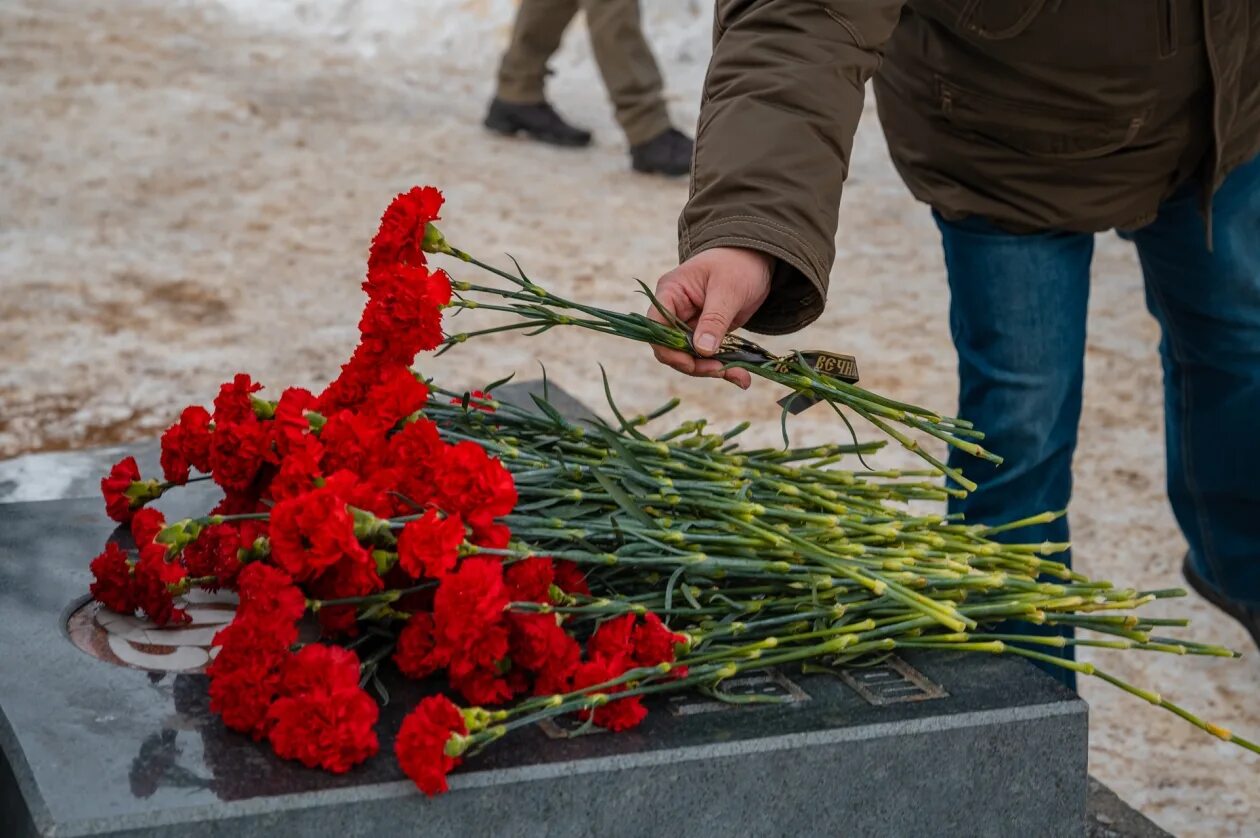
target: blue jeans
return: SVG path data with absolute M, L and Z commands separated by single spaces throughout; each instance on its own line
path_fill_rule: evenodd
M 1175 515 L 1189 545 L 1189 559 L 1195 569 L 1228 599 L 1260 607 L 1260 161 L 1259 157 L 1233 171 L 1212 199 L 1213 247 L 1208 249 L 1198 183 L 1188 183 L 1166 201 L 1151 224 L 1122 236 L 1136 244 L 1145 279 L 1146 305 L 1163 329 L 1160 350 L 1164 372 L 1168 494 Z M 961 415 L 986 432 L 985 446 L 1006 458 L 1000 467 L 952 451 L 950 461 L 980 485 L 979 489 L 950 507 L 971 522 L 998 523 L 1068 506 L 1072 485 L 1071 465 L 1081 407 L 1086 318 L 1093 234 L 1057 232 L 1012 235 L 975 216 L 953 223 L 938 217 L 951 293 L 950 324 L 959 359 Z M 1009 533 L 1018 541 L 1068 541 L 1068 519 Z

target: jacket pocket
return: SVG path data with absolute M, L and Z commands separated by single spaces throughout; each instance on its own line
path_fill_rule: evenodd
M 1047 0 L 909 0 L 908 5 L 915 12 L 935 19 L 969 37 L 981 40 L 1007 40 L 1023 34 L 1047 5 Z
M 958 128 L 1031 157 L 1062 160 L 1085 160 L 1103 157 L 1126 147 L 1135 140 L 1150 118 L 1151 108 L 1126 112 L 1098 109 L 1048 105 L 1022 100 L 1010 99 L 969 90 L 937 75 L 936 90 L 940 112 L 947 121 Z

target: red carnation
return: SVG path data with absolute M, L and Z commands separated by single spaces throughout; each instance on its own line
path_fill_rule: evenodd
M 213 589 L 234 587 L 236 578 L 242 567 L 241 552 L 251 548 L 255 539 L 263 532 L 263 522 L 251 521 L 241 521 L 216 524 L 208 526 L 190 543 L 183 548 L 180 557 L 190 576 L 199 578 L 214 577 L 214 581 L 202 585 Z
M 237 582 L 240 599 L 240 612 L 266 624 L 278 623 L 291 625 L 297 622 L 306 611 L 306 598 L 287 573 L 281 570 L 261 562 L 252 562 L 240 571 Z
M 628 698 L 614 700 L 596 708 L 594 712 L 594 724 L 613 731 L 623 731 L 637 726 L 647 714 L 646 708 L 642 706 L 641 696 L 633 696 Z M 606 682 L 620 676 L 624 672 L 602 660 L 596 660 L 579 664 L 573 676 L 573 688 L 577 690 Z M 592 693 L 614 694 L 625 690 L 624 684 L 593 690 Z M 590 711 L 580 711 L 578 715 L 584 720 L 590 718 Z
M 185 581 L 186 571 L 180 564 L 167 561 L 167 549 L 165 545 L 151 543 L 141 549 L 139 559 L 134 568 L 133 587 L 138 605 L 153 622 L 159 625 L 187 623 L 190 619 L 184 610 L 175 607 L 171 587 L 179 585 Z
M 585 575 L 578 564 L 568 560 L 558 560 L 554 563 L 555 579 L 555 585 L 567 594 L 580 594 L 586 596 L 590 596 L 590 590 L 585 580 Z
M 210 709 L 219 715 L 227 727 L 238 732 L 250 734 L 256 739 L 260 739 L 265 733 L 266 716 L 273 700 L 279 683 L 278 667 L 270 658 L 254 658 L 241 666 L 211 677 L 209 687 Z
M 134 511 L 162 493 L 155 481 L 141 481 L 141 476 L 135 457 L 127 456 L 114 465 L 107 476 L 101 480 L 101 489 L 105 500 L 107 513 L 110 518 L 120 523 L 128 523 Z
M 214 401 L 214 420 L 216 428 L 221 424 L 237 424 L 256 418 L 251 395 L 262 389 L 262 384 L 253 382 L 248 374 L 239 373 L 234 376 L 233 380 L 222 385 Z
M 132 577 L 132 567 L 127 558 L 127 554 L 115 542 L 109 542 L 102 553 L 92 560 L 90 567 L 94 580 L 89 589 L 94 599 L 115 612 L 126 614 L 132 614 L 138 606 L 133 590 Z
M 401 672 L 409 678 L 422 679 L 446 666 L 449 660 L 446 650 L 437 646 L 434 634 L 434 621 L 431 613 L 419 612 L 412 615 L 399 635 L 393 659 Z
M 531 557 L 507 566 L 505 570 L 505 580 L 513 601 L 549 602 L 549 589 L 554 581 L 555 572 L 551 559 L 544 557 Z
M 448 753 L 452 738 L 467 736 L 467 728 L 460 709 L 441 694 L 424 698 L 403 720 L 395 745 L 396 755 L 403 770 L 425 794 L 432 796 L 448 790 L 446 776 L 461 761 Z M 452 749 L 462 751 L 462 742 L 457 740 Z
M 304 582 L 348 556 L 355 561 L 370 561 L 370 557 L 355 537 L 353 519 L 339 490 L 344 485 L 330 481 L 328 485 L 278 503 L 272 508 L 270 522 L 271 553 L 275 563 L 297 580 Z
M 213 639 L 213 644 L 221 648 L 207 670 L 209 674 L 221 674 L 250 665 L 251 661 L 264 659 L 278 667 L 287 660 L 290 647 L 298 640 L 298 624 L 272 619 L 257 612 L 237 612 L 232 622 L 217 633 Z
M 435 510 L 429 510 L 421 517 L 406 523 L 398 538 L 399 563 L 403 570 L 414 578 L 422 577 L 439 578 L 451 570 L 457 562 L 459 549 L 465 538 L 464 524 L 456 514 L 441 518 Z
M 434 598 L 434 618 L 439 634 L 439 644 L 452 651 L 452 657 L 467 666 L 494 665 L 506 654 L 507 638 L 503 612 L 509 601 L 503 581 L 501 563 L 487 558 L 469 558 L 464 561 L 455 572 L 443 577 Z
M 358 611 L 355 605 L 324 606 L 316 614 L 322 638 L 354 637 L 358 635 Z
M 225 488 L 223 499 L 211 510 L 211 515 L 231 515 L 250 514 L 268 511 L 270 505 L 261 501 L 261 487 L 256 483 L 251 483 L 247 488 L 240 490 Z
M 514 666 L 518 665 L 533 672 L 551 671 L 551 678 L 566 678 L 578 662 L 580 655 L 580 645 L 559 625 L 556 614 L 534 613 L 512 613 L 510 617 L 510 656 Z
M 321 465 L 325 450 L 317 437 L 310 435 L 305 435 L 297 438 L 291 438 L 286 442 L 287 450 L 275 475 L 268 484 L 267 490 L 271 498 L 277 501 L 292 498 L 314 489 L 316 481 L 322 478 L 323 472 Z
M 328 415 L 342 409 L 352 409 L 360 404 L 365 397 L 367 390 L 374 382 L 372 377 L 375 367 L 374 359 L 368 356 L 366 348 L 361 344 L 356 348 L 346 363 L 342 364 L 340 373 L 318 396 L 313 409 L 322 414 Z
M 293 443 L 300 444 L 309 437 L 309 422 L 305 412 L 314 409 L 316 400 L 314 395 L 306 389 L 290 387 L 284 390 L 277 403 L 271 424 L 271 437 L 276 451 L 282 456 L 287 456 Z
M 210 464 L 215 482 L 226 490 L 241 493 L 249 489 L 269 453 L 269 442 L 264 425 L 250 414 L 243 422 L 232 422 L 216 419 L 216 425 L 210 441 Z
M 633 649 L 632 656 L 636 665 L 647 667 L 675 660 L 675 645 L 687 641 L 684 636 L 670 631 L 655 613 L 648 612 L 633 630 Z
M 438 219 L 443 199 L 441 192 L 433 187 L 414 187 L 407 192 L 397 195 L 384 212 L 371 246 L 368 263 L 369 271 L 380 266 L 398 262 L 419 265 L 425 264 L 425 255 L 421 250 L 427 224 Z
M 622 670 L 626 669 L 632 662 L 631 635 L 636 617 L 632 614 L 624 614 L 600 624 L 587 643 L 587 654 L 590 659 L 602 661 L 612 668 Z
M 490 457 L 479 444 L 469 441 L 463 441 L 448 447 L 442 461 L 442 479 L 436 504 L 442 509 L 459 514 L 472 529 L 474 543 L 481 543 L 483 539 L 501 543 L 503 534 L 493 531 L 494 519 L 510 513 L 517 503 L 517 495 L 511 475 L 499 460 Z
M 488 525 L 483 522 L 475 528 L 470 540 L 477 546 L 489 549 L 505 549 L 510 545 L 511 535 L 510 528 L 502 524 L 493 523 Z
M 320 432 L 319 438 L 325 454 L 321 465 L 328 474 L 345 469 L 357 475 L 366 475 L 374 468 L 384 450 L 385 444 L 384 434 L 371 417 L 346 410 L 341 410 L 329 417 Z
M 142 547 L 153 542 L 158 533 L 165 527 L 165 517 L 160 511 L 152 508 L 144 508 L 135 512 L 130 524 L 130 531 L 137 547 Z
M 428 388 L 407 366 L 400 364 L 382 373 L 380 380 L 367 394 L 367 407 L 376 424 L 383 429 L 391 428 L 404 418 L 421 409 L 428 398 Z
M 286 697 L 323 689 L 330 690 L 357 689 L 360 681 L 360 661 L 354 652 L 338 646 L 318 643 L 304 645 L 296 654 L 288 658 L 282 670 L 281 685 L 277 696 Z
M 210 414 L 201 406 L 189 406 L 183 410 L 178 421 L 164 432 L 161 439 L 161 465 L 166 480 L 179 485 L 186 483 L 189 477 L 190 467 L 205 472 L 210 469 L 209 449 L 211 433 L 210 424 Z
M 451 686 L 471 704 L 482 705 L 496 705 L 510 700 L 524 684 L 515 683 L 508 672 L 500 672 L 499 665 L 487 666 L 465 666 L 461 660 L 454 660 L 451 665 L 449 675 Z
M 573 655 L 567 653 L 565 657 L 549 661 L 542 669 L 535 673 L 534 694 L 540 696 L 562 694 L 572 691 L 572 678 L 579 664 L 580 646 Z
M 267 713 L 268 738 L 276 753 L 283 758 L 297 760 L 310 767 L 320 767 L 334 773 L 342 773 L 376 753 L 379 746 L 374 728 L 379 712 L 377 705 L 359 686 L 359 660 L 353 652 L 334 646 L 312 644 L 304 647 L 287 661 L 282 670 L 278 695 Z
M 281 668 L 289 656 L 289 648 L 297 639 L 297 624 L 264 619 L 256 612 L 252 614 L 238 612 L 232 623 L 217 633 L 212 641 L 220 649 L 206 670 L 210 678 L 210 709 L 221 716 L 229 728 L 261 738 L 266 732 L 266 714 L 279 689 Z
M 310 592 L 320 599 L 363 596 L 384 589 L 384 584 L 378 572 L 376 562 L 365 549 L 353 554 L 348 554 L 313 579 L 309 584 Z
M 378 371 L 383 365 L 396 364 L 409 365 L 419 351 L 432 349 L 442 342 L 441 310 L 451 299 L 450 277 L 443 271 L 398 264 L 393 264 L 373 270 L 366 285 L 370 299 L 361 316 L 359 326 L 365 348 L 364 353 L 370 353 Z
M 429 502 L 437 492 L 436 472 L 439 467 L 441 457 L 447 446 L 440 438 L 436 425 L 430 420 L 423 417 L 407 424 L 389 439 L 386 460 L 400 469 L 396 490 L 414 504 L 422 505 Z

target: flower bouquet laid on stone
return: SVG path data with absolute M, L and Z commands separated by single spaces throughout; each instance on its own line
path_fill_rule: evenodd
M 1066 644 L 1178 654 L 1236 656 L 1222 647 L 1162 636 L 1186 621 L 1145 615 L 1144 606 L 1182 591 L 1144 590 L 1089 579 L 1052 558 L 1067 545 L 1010 543 L 1019 527 L 1052 520 L 1054 512 L 998 527 L 974 525 L 907 503 L 943 499 L 972 485 L 916 444 L 925 435 L 993 460 L 969 423 L 881 397 L 816 369 L 800 355 L 730 362 L 867 421 L 925 458 L 921 471 L 875 471 L 863 459 L 883 443 L 744 449 L 734 440 L 743 428 L 712 432 L 701 420 L 652 431 L 673 406 L 629 418 L 608 398 L 613 421 L 571 422 L 540 397 L 535 411 L 498 403 L 489 392 L 450 393 L 411 368 L 417 352 L 450 348 L 479 333 L 572 325 L 630 339 L 685 349 L 686 325 L 611 312 L 555 296 L 520 273 L 493 268 L 450 246 L 433 225 L 443 199 L 433 187 L 399 195 L 386 211 L 370 251 L 360 342 L 338 377 L 319 394 L 291 387 L 268 399 L 245 374 L 222 386 L 210 410 L 189 406 L 162 438 L 162 479 L 144 479 L 128 457 L 101 482 L 109 516 L 131 527 L 136 555 L 111 542 L 92 563 L 92 594 L 102 606 L 167 624 L 185 621 L 178 597 L 194 587 L 237 591 L 240 603 L 233 621 L 218 634 L 209 674 L 210 705 L 228 727 L 269 743 L 279 756 L 340 773 L 377 753 L 377 671 L 389 665 L 434 687 L 405 717 L 395 745 L 400 766 L 427 794 L 439 793 L 457 763 L 520 727 L 568 713 L 589 726 L 625 731 L 643 720 L 647 695 L 695 689 L 729 702 L 758 700 L 724 693 L 722 682 L 744 671 L 788 665 L 825 669 L 868 662 L 899 648 L 1016 655 L 1103 679 L 1249 751 L 1258 746 L 1093 666 L 1051 654 Z M 173 487 L 204 478 L 219 484 L 224 498 L 203 517 L 169 522 L 148 504 Z M 444 313 L 479 307 L 508 320 L 473 334 L 444 331 Z M 508 286 L 456 281 L 426 261 L 435 252 L 484 269 Z M 1077 639 L 1008 633 L 1011 621 L 1075 628 Z M 320 640 L 299 642 L 299 622 L 318 620 Z

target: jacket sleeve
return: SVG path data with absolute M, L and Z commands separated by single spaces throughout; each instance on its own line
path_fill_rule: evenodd
M 705 83 L 697 131 L 689 199 L 679 220 L 679 250 L 681 260 L 710 247 L 731 246 L 760 250 L 776 258 L 770 298 L 746 325 L 752 331 L 775 335 L 801 329 L 821 314 L 835 252 L 834 242 L 842 184 L 847 173 L 853 138 L 863 106 L 865 84 L 879 64 L 879 49 L 892 33 L 900 14 L 901 0 L 717 0 L 714 27 L 714 50 Z

